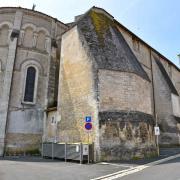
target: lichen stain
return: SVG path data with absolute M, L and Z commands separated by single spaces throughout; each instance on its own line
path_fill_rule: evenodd
M 108 35 L 106 34 L 111 34 L 106 32 L 110 31 L 109 30 L 111 26 L 112 28 L 114 25 L 113 21 L 108 18 L 108 17 L 103 14 L 95 12 L 96 11 L 92 11 L 90 12 L 90 16 L 92 20 L 92 22 L 93 24 L 97 35 L 101 46 L 104 46 L 105 34 Z
M 147 125 L 143 123 L 140 123 L 140 134 L 142 141 L 142 143 L 145 143 L 148 139 Z

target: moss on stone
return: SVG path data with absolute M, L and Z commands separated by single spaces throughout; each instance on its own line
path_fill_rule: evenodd
M 136 160 L 134 161 L 142 159 L 142 157 L 136 156 L 135 156 L 131 158 L 133 159 L 131 160 Z
M 134 161 L 142 159 L 148 159 L 157 157 L 158 155 L 156 151 L 151 151 L 153 152 L 145 152 L 147 153 L 140 155 L 142 156 L 138 156 L 136 155 L 132 157 L 132 160 L 136 160 Z
M 104 45 L 104 41 L 105 35 L 109 29 L 109 28 L 113 26 L 113 21 L 103 14 L 95 12 L 96 11 L 92 11 L 90 12 L 90 16 L 92 20 L 92 22 L 93 24 L 97 35 L 100 43 L 100 45 Z
M 8 156 L 14 156 L 19 155 L 17 156 L 22 155 L 40 155 L 40 150 L 37 148 L 27 148 L 23 149 L 19 148 L 7 148 L 5 155 Z
M 145 154 L 145 158 L 153 158 L 158 156 L 158 154 L 155 150 L 155 152 L 151 152 L 146 155 Z
M 40 153 L 39 149 L 30 149 L 26 151 L 27 154 L 34 155 L 40 155 Z

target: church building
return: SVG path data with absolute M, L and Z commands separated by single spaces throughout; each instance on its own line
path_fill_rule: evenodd
M 179 96 L 180 90 L 180 69 L 169 60 L 121 24 L 110 14 L 101 8 L 93 7 L 83 14 L 76 17 L 74 22 L 65 24 L 45 14 L 30 9 L 5 7 L 0 9 L 0 155 L 16 152 L 20 153 L 26 151 L 41 150 L 40 143 L 45 142 L 54 142 L 54 138 L 57 142 L 74 143 L 80 142 L 94 144 L 94 161 L 139 158 L 155 156 L 157 152 L 156 141 L 154 133 L 154 126 L 159 125 L 161 133 L 159 138 L 160 146 L 180 146 L 180 100 Z M 92 130 L 87 133 L 84 127 L 84 120 L 87 116 L 92 118 Z

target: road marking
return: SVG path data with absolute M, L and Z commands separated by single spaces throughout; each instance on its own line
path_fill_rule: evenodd
M 90 180 L 111 180 L 116 179 L 120 177 L 121 177 L 134 173 L 142 170 L 148 167 L 149 166 L 142 165 L 141 166 L 133 167 L 125 170 L 119 171 L 115 173 L 110 174 L 96 178 Z
M 124 167 L 131 168 L 135 166 L 130 165 L 118 164 L 112 163 L 102 162 L 97 164 L 106 165 L 110 165 L 115 166 Z
M 180 154 L 178 154 L 173 156 L 172 156 L 159 160 L 149 163 L 145 164 L 146 165 L 141 165 L 136 167 L 132 167 L 128 169 L 120 171 L 119 171 L 115 173 L 110 174 L 96 178 L 90 180 L 112 180 L 128 175 L 144 170 L 144 169 L 149 167 L 152 166 L 165 162 L 169 161 L 170 160 L 175 159 L 180 157 Z

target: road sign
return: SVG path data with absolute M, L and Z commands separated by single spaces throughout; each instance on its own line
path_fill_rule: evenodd
M 91 116 L 86 116 L 85 118 L 85 122 L 91 122 Z
M 83 155 L 89 155 L 89 145 L 87 144 L 83 144 Z
M 79 144 L 77 145 L 76 146 L 76 152 L 79 152 L 80 146 L 79 148 Z
M 158 126 L 155 126 L 154 129 L 155 135 L 159 136 L 160 134 L 160 130 Z
M 92 128 L 92 123 L 87 122 L 86 124 L 85 122 L 85 129 L 87 130 L 91 130 Z

